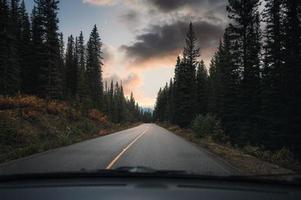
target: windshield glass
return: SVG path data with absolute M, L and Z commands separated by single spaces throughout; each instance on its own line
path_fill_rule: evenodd
M 161 0 L 71 0 L 0 0 L 0 175 L 35 174 L 62 172 L 87 172 L 102 170 L 119 170 L 133 173 L 140 172 L 153 173 L 164 170 L 168 172 L 215 176 L 240 176 L 298 174 L 301 170 L 301 79 L 300 24 L 301 8 L 299 0 L 192 0 L 188 1 L 176 0 L 171 1 Z

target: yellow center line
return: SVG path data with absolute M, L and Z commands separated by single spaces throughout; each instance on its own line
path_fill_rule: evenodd
M 126 147 L 114 158 L 106 168 L 107 169 L 112 169 L 113 165 L 118 161 L 129 148 L 135 143 L 147 132 L 148 128 L 145 130 L 139 135 Z

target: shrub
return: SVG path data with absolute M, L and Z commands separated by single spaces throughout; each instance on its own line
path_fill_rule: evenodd
M 200 115 L 197 116 L 193 121 L 193 126 L 192 124 L 193 129 L 198 136 L 202 137 L 207 135 L 211 135 L 217 131 L 219 129 L 220 129 L 219 125 L 219 121 L 213 115 L 207 114 L 206 116 Z
M 3 145 L 8 145 L 6 146 L 17 144 L 17 139 L 18 131 L 16 127 L 11 123 L 5 119 L 4 120 L 1 116 L 0 121 L 0 143 Z
M 194 119 L 192 123 L 192 127 L 193 131 L 197 134 L 198 137 L 206 137 L 204 136 L 210 137 L 213 141 L 221 143 L 226 143 L 229 139 L 227 135 L 225 135 L 221 127 L 220 121 L 216 119 L 217 118 L 213 115 L 209 114 L 205 115 L 207 116 L 199 115 Z
M 107 125 L 108 123 L 108 121 L 107 116 L 102 113 L 96 109 L 91 109 L 93 110 L 90 110 L 88 115 L 90 119 L 94 121 L 103 125 Z
M 22 113 L 23 118 L 26 120 L 32 121 L 40 117 L 41 115 L 41 113 L 37 111 L 33 110 L 25 109 L 27 110 L 23 110 Z
M 15 147 L 22 147 L 37 141 L 37 135 L 32 132 L 28 127 L 24 126 L 23 125 L 18 123 L 16 127 L 16 123 L 18 122 L 12 119 L 6 118 L 2 116 L 1 118 L 0 116 L 0 145 L 8 147 L 10 146 Z
M 16 97 L 1 97 L 0 100 L 0 110 L 3 109 L 9 109 L 26 108 L 30 108 L 28 107 L 41 110 L 45 104 L 44 100 L 34 96 L 18 96 Z
M 56 115 L 66 113 L 69 107 L 68 106 L 66 103 L 60 103 L 56 101 L 49 101 L 47 105 L 47 113 L 50 114 Z
M 293 162 L 294 160 L 294 156 L 292 154 L 287 148 L 284 147 L 272 153 L 271 160 L 273 162 L 277 162 L 281 164 L 289 164 Z

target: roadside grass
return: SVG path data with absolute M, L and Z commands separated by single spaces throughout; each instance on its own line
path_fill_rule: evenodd
M 204 148 L 222 158 L 235 168 L 237 169 L 240 174 L 254 175 L 277 174 L 283 174 L 297 172 L 301 172 L 301 163 L 296 160 L 286 157 L 290 154 L 285 149 L 281 149 L 278 151 L 273 152 L 264 150 L 258 147 L 250 146 L 246 146 L 242 148 L 235 147 L 229 142 L 216 142 L 212 137 L 208 136 L 199 137 L 196 133 L 189 129 L 181 129 L 180 127 L 166 123 L 160 123 L 159 125 L 167 129 L 173 133 L 193 143 L 202 148 Z
M 62 101 L 49 101 L 32 96 L 16 96 L 18 97 L 8 98 L 0 97 L 0 163 L 31 155 L 37 153 L 83 141 L 89 139 L 106 135 L 114 132 L 132 127 L 139 125 L 137 124 L 130 123 L 126 124 L 112 124 L 103 113 L 95 109 L 86 111 L 82 111 L 74 106 Z

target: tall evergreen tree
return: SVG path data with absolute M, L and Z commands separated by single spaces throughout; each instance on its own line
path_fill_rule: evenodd
M 25 3 L 24 0 L 23 0 L 21 4 L 20 11 L 20 35 L 19 50 L 19 54 L 21 66 L 20 73 L 21 71 L 21 89 L 22 93 L 31 94 L 32 92 L 32 86 L 31 67 L 31 63 L 32 65 L 31 58 L 32 53 L 31 30 L 30 23 L 28 14 L 25 7 Z
M 286 106 L 283 102 L 283 97 L 281 94 L 281 90 L 283 83 L 283 79 L 282 77 L 285 69 L 283 63 L 284 63 L 283 56 L 284 30 L 283 24 L 284 20 L 283 5 L 283 0 L 267 0 L 265 5 L 265 9 L 263 15 L 266 26 L 264 34 L 265 38 L 264 53 L 264 60 L 263 58 L 264 66 L 262 72 L 262 112 L 261 110 L 262 118 L 262 124 L 261 128 L 262 132 L 261 137 L 266 145 L 274 148 L 278 148 L 283 138 L 281 135 L 283 130 L 284 115 L 282 109 Z
M 231 22 L 230 29 L 236 37 L 231 38 L 239 42 L 236 49 L 238 58 L 237 59 L 238 63 L 241 67 L 242 72 L 241 75 L 242 78 L 240 87 L 241 123 L 241 138 L 248 137 L 248 141 L 256 140 L 259 128 L 260 96 L 260 91 L 258 88 L 260 85 L 260 60 L 261 46 L 260 41 L 261 37 L 260 26 L 260 18 L 258 9 L 259 5 L 259 0 L 229 0 L 229 4 L 227 8 Z
M 215 54 L 211 60 L 209 71 L 209 76 L 207 85 L 208 89 L 208 103 L 207 107 L 208 113 L 219 115 L 220 111 L 220 84 L 220 67 L 219 63 L 220 51 L 218 50 Z
M 163 92 L 161 88 L 160 87 L 158 94 L 157 93 L 157 98 L 154 111 L 154 118 L 159 121 L 161 122 L 165 121 L 164 116 L 165 109 L 166 107 L 164 99 L 164 90 Z
M 15 22 L 13 16 L 17 17 L 18 15 L 9 10 L 8 2 L 5 0 L 0 0 L 0 38 L 1 36 L 0 45 L 0 93 L 4 95 L 13 95 L 20 91 L 20 70 L 18 52 L 18 41 L 17 39 Z M 14 9 L 18 8 L 17 4 Z
M 46 47 L 47 63 L 47 83 L 45 86 L 46 92 L 46 96 L 52 98 L 62 98 L 62 89 L 63 91 L 62 85 L 60 63 L 60 50 L 58 34 L 58 23 L 59 21 L 57 15 L 58 10 L 58 6 L 59 0 L 39 0 L 43 2 L 42 8 L 42 12 L 44 17 L 45 23 L 45 33 L 46 39 L 45 43 Z
M 78 69 L 77 62 L 76 47 L 74 39 L 72 35 L 68 38 L 68 40 L 66 52 L 66 93 L 68 97 L 74 98 L 76 94 L 77 90 L 77 67 Z
M 87 98 L 87 93 L 88 87 L 86 70 L 86 66 L 85 51 L 84 39 L 82 31 L 81 30 L 78 40 L 78 47 L 77 51 L 78 63 L 78 74 L 77 78 L 78 86 L 78 95 L 81 101 L 82 100 L 86 98 Z
M 12 25 L 11 23 L 12 28 L 11 31 L 14 36 L 15 36 L 16 42 L 17 50 L 19 50 L 18 48 L 20 44 L 21 36 L 21 20 L 22 20 L 20 4 L 20 0 L 11 0 L 10 3 L 11 3 L 10 10 L 10 17 L 12 21 Z
M 90 35 L 90 37 L 87 46 L 87 75 L 89 82 L 89 94 L 93 101 L 95 106 L 101 107 L 101 105 L 103 98 L 103 91 L 102 72 L 102 64 L 103 66 L 102 59 L 103 59 L 101 55 L 102 54 L 101 49 L 102 45 L 101 41 L 96 25 L 95 25 Z
M 239 126 L 238 122 L 240 121 L 239 118 L 240 111 L 239 108 L 239 100 L 238 96 L 239 88 L 239 70 L 238 66 L 234 64 L 233 45 L 235 45 L 235 42 L 231 41 L 231 36 L 227 27 L 223 37 L 223 42 L 220 46 L 218 50 L 219 54 L 219 60 L 218 65 L 220 75 L 219 76 L 219 86 L 220 88 L 219 93 L 220 104 L 218 117 L 220 118 L 224 129 L 230 135 L 232 135 L 232 138 L 237 138 L 238 133 L 237 130 Z
M 57 16 L 59 0 L 35 0 L 36 6 L 33 11 L 33 42 L 35 53 L 35 70 L 39 87 L 38 94 L 43 97 L 52 98 L 62 98 L 62 87 L 63 83 L 61 79 L 62 75 L 60 74 L 62 71 L 60 68 L 60 49 L 58 29 L 58 18 Z
M 183 54 L 183 59 L 179 64 L 178 62 L 177 73 L 175 83 L 177 99 L 176 104 L 176 123 L 183 127 L 188 126 L 196 113 L 194 113 L 196 104 L 195 101 L 195 86 L 196 68 L 197 60 L 199 56 L 199 49 L 197 46 L 197 40 L 194 32 L 192 23 L 190 23 L 189 26 L 186 37 L 186 43 Z
M 116 82 L 115 87 L 115 96 L 114 94 L 115 109 L 114 109 L 116 113 L 115 120 L 115 122 L 120 123 L 124 120 L 124 96 L 122 84 L 120 87 L 118 82 Z
M 65 98 L 67 97 L 66 90 L 66 74 L 65 57 L 65 49 L 64 38 L 63 33 L 59 33 L 59 65 L 59 71 L 60 75 L 61 85 L 62 90 L 63 98 Z
M 207 103 L 208 99 L 207 88 L 208 76 L 206 67 L 203 60 L 198 64 L 197 68 L 196 79 L 196 106 L 197 114 L 200 114 L 205 115 L 207 112 Z
M 300 133 L 301 127 L 301 85 L 301 69 L 300 65 L 301 61 L 301 54 L 300 50 L 301 46 L 301 2 L 298 0 L 284 0 L 284 11 L 285 15 L 284 26 L 285 30 L 284 34 L 285 38 L 284 43 L 284 63 L 285 69 L 283 73 L 283 83 L 282 94 L 284 98 L 285 105 L 284 114 L 284 131 L 287 136 L 286 138 L 287 146 L 291 147 L 298 155 L 300 155 L 301 149 L 299 142 L 301 137 Z
M 46 84 L 45 82 L 46 78 L 45 79 L 46 70 L 45 72 L 46 58 L 46 50 L 44 42 L 44 32 L 43 21 L 41 11 L 41 6 L 39 6 L 40 2 L 37 2 L 32 11 L 32 17 L 31 15 L 32 25 L 32 43 L 33 49 L 31 69 L 30 68 L 31 73 L 30 86 L 30 93 L 36 95 L 42 96 L 42 92 L 43 88 L 42 86 Z
M 175 88 L 174 84 L 173 79 L 170 79 L 168 91 L 168 98 L 166 115 L 167 119 L 166 120 L 171 123 L 174 123 L 175 116 L 174 118 L 175 112 L 175 100 L 174 102 L 175 96 Z

